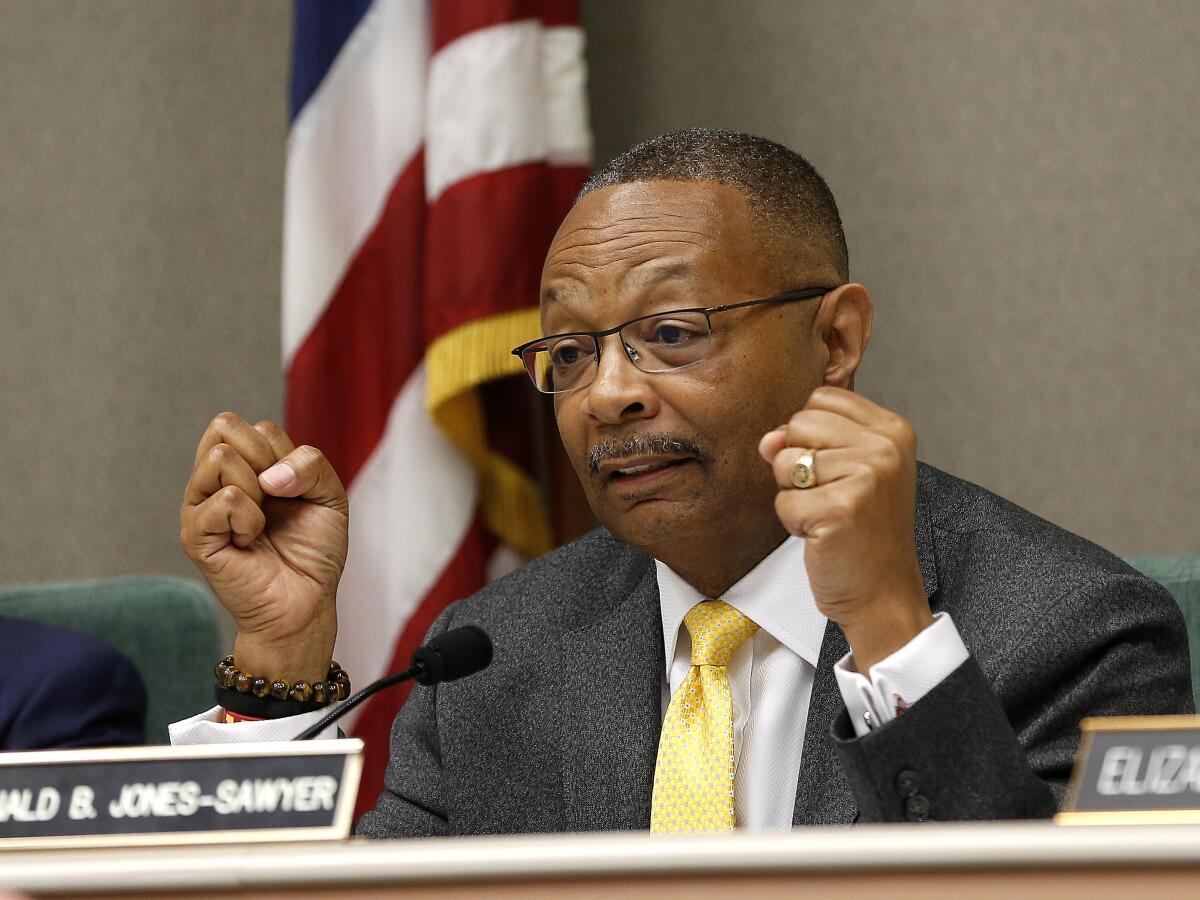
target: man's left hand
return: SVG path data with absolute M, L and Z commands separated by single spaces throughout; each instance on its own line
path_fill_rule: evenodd
M 859 672 L 866 674 L 872 665 L 899 649 L 933 621 L 917 561 L 914 531 L 916 479 L 916 435 L 909 421 L 848 390 L 823 385 L 814 391 L 806 405 L 785 424 L 762 438 L 758 451 L 772 467 L 779 488 L 774 509 L 787 532 L 806 540 L 805 562 L 815 600 L 824 614 L 843 628 Z M 792 481 L 793 469 L 805 449 L 816 450 L 812 461 L 817 483 L 809 488 L 797 488 Z

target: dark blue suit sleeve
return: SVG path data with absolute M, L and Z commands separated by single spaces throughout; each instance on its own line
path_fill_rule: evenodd
M 130 660 L 114 648 L 88 636 L 36 622 L 0 619 L 0 657 L 5 660 L 5 672 L 0 681 L 0 750 L 21 750 L 136 745 L 144 743 L 147 696 L 141 677 Z

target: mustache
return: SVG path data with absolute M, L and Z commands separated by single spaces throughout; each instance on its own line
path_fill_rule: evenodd
M 632 435 L 621 439 L 609 438 L 592 446 L 586 458 L 588 470 L 592 475 L 598 475 L 600 465 L 606 461 L 638 456 L 653 455 L 682 454 L 690 455 L 700 459 L 706 458 L 705 452 L 695 440 L 682 436 L 651 432 Z

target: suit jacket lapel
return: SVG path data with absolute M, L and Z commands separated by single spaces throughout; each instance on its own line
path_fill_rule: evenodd
M 562 744 L 564 831 L 629 830 L 648 829 L 653 780 L 661 721 L 661 686 L 665 668 L 656 569 L 649 560 L 632 590 L 619 592 L 624 599 L 605 616 L 566 633 L 563 638 L 561 668 L 563 675 Z
M 843 711 L 844 707 L 832 667 L 849 649 L 840 627 L 829 621 L 826 628 L 815 676 L 809 708 L 793 818 L 793 825 L 836 824 L 851 822 L 856 814 L 849 787 L 838 763 L 830 736 L 830 729 L 835 717 Z
M 852 822 L 857 815 L 848 784 L 837 760 L 830 734 L 834 719 L 845 710 L 833 669 L 834 664 L 850 650 L 841 629 L 831 621 L 826 628 L 812 690 L 793 818 L 793 825 L 840 824 Z M 927 504 L 918 488 L 915 522 L 915 537 L 918 560 L 926 595 L 932 601 L 937 588 L 937 574 Z

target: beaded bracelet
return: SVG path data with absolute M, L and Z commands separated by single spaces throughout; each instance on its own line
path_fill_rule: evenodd
M 332 702 L 345 700 L 351 692 L 351 683 L 348 675 L 336 661 L 332 662 L 325 680 L 313 683 L 302 680 L 290 683 L 281 679 L 270 679 L 244 672 L 235 665 L 233 655 L 228 655 L 213 668 L 216 679 L 215 691 L 217 703 L 225 710 L 243 716 L 272 719 L 301 714 L 319 709 Z

